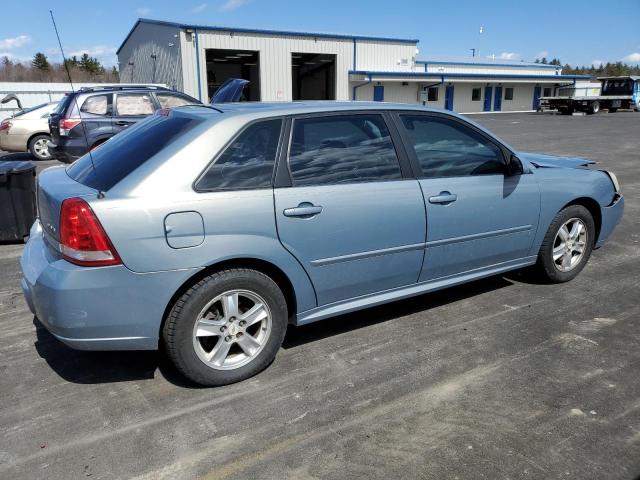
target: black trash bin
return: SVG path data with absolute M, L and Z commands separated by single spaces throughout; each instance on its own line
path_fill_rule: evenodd
M 32 162 L 26 161 L 0 161 L 0 241 L 23 241 L 28 235 L 31 227 L 36 217 L 36 188 L 35 184 L 36 168 Z

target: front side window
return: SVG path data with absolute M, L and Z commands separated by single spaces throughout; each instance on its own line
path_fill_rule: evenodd
M 282 124 L 282 119 L 275 119 L 255 123 L 246 128 L 226 149 L 214 162 L 196 184 L 196 190 L 237 189 L 259 188 L 271 186 L 272 176 Z
M 87 98 L 82 105 L 81 110 L 83 112 L 95 115 L 107 115 L 110 102 L 110 95 L 95 95 Z
M 477 87 L 479 88 L 473 88 L 472 91 L 472 101 L 480 101 L 481 99 L 481 88 Z
M 388 129 L 381 115 L 375 114 L 341 115 L 296 119 L 294 123 L 289 158 L 289 164 L 294 186 L 338 184 L 368 182 L 401 179 L 401 172 L 395 149 Z
M 118 94 L 116 98 L 116 110 L 118 116 L 140 116 L 153 114 L 154 110 L 153 102 L 149 94 Z
M 544 97 L 548 97 L 552 96 L 552 89 L 548 87 L 545 87 L 543 91 L 543 95 Z
M 429 102 L 433 102 L 438 101 L 438 93 L 439 89 L 436 87 L 431 87 L 429 88 L 428 89 L 428 100 Z
M 503 98 L 507 101 L 512 101 L 514 97 L 514 89 L 511 87 L 506 87 L 505 90 L 505 98 Z
M 504 174 L 504 161 L 502 152 L 500 148 L 481 134 L 459 122 L 448 118 L 422 115 L 401 115 L 401 119 L 414 150 L 425 178 L 451 177 L 477 175 Z

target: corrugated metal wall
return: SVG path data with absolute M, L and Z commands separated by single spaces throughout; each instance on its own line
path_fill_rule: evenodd
M 203 100 L 207 100 L 207 86 L 205 49 L 232 49 L 260 51 L 260 89 L 262 101 L 292 101 L 291 52 L 336 54 L 336 96 L 339 101 L 349 99 L 348 71 L 353 67 L 353 42 L 349 39 L 303 38 L 295 36 L 281 36 L 247 33 L 208 31 L 197 31 L 199 53 L 200 71 L 200 89 Z M 196 34 L 181 32 L 182 67 L 184 72 L 184 92 L 198 97 Z
M 179 29 L 170 26 L 151 24 L 139 24 L 133 32 L 118 54 L 120 77 L 121 83 L 149 83 L 164 84 L 171 88 L 182 91 L 183 90 L 180 56 L 180 48 Z
M 402 85 L 402 82 L 380 82 L 384 87 L 384 102 L 411 103 L 413 104 L 417 103 L 418 89 L 418 83 L 410 83 L 407 85 Z M 360 87 L 356 89 L 356 100 L 365 101 L 373 101 L 373 87 L 379 83 L 374 81 L 373 83 Z
M 71 85 L 68 83 L 49 83 L 27 82 L 0 82 L 0 99 L 11 93 L 16 94 L 20 100 L 24 108 L 32 107 L 40 104 L 58 100 L 62 98 L 65 93 L 71 91 Z M 19 111 L 15 102 L 13 101 L 0 106 L 0 120 L 9 117 Z M 74 83 L 74 87 L 77 89 L 82 87 L 100 85 L 95 83 Z
M 430 73 L 458 73 L 481 74 L 494 74 L 517 75 L 555 75 L 557 70 L 561 74 L 561 68 L 556 69 L 542 67 L 530 66 L 522 66 L 514 67 L 498 65 L 452 65 L 432 63 L 426 64 L 426 71 Z
M 412 44 L 396 42 L 385 42 L 369 40 L 357 40 L 356 45 L 356 70 L 383 71 L 413 71 L 415 67 L 414 60 L 416 53 L 416 44 Z

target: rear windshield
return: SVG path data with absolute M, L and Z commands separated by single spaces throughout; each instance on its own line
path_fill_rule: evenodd
M 192 117 L 155 115 L 138 123 L 110 139 L 104 144 L 92 151 L 91 156 L 87 153 L 68 168 L 67 172 L 70 177 L 78 182 L 95 189 L 102 191 L 107 191 L 152 157 L 161 150 L 201 123 L 201 119 Z
M 55 109 L 53 113 L 56 114 L 62 114 L 64 113 L 72 98 L 72 95 L 68 94 L 65 94 L 65 95 L 60 101 Z

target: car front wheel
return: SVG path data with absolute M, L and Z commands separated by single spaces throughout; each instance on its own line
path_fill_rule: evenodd
M 566 282 L 576 277 L 585 266 L 591 254 L 595 239 L 595 225 L 592 215 L 583 205 L 571 205 L 558 213 L 551 224 L 545 236 L 538 255 L 537 269 L 544 278 L 555 283 Z
M 229 269 L 210 275 L 193 286 L 176 301 L 163 327 L 163 337 L 168 355 L 181 373 L 194 382 L 206 386 L 216 386 L 237 382 L 253 376 L 271 363 L 283 341 L 288 321 L 286 301 L 281 291 L 272 279 L 260 272 L 249 269 Z

